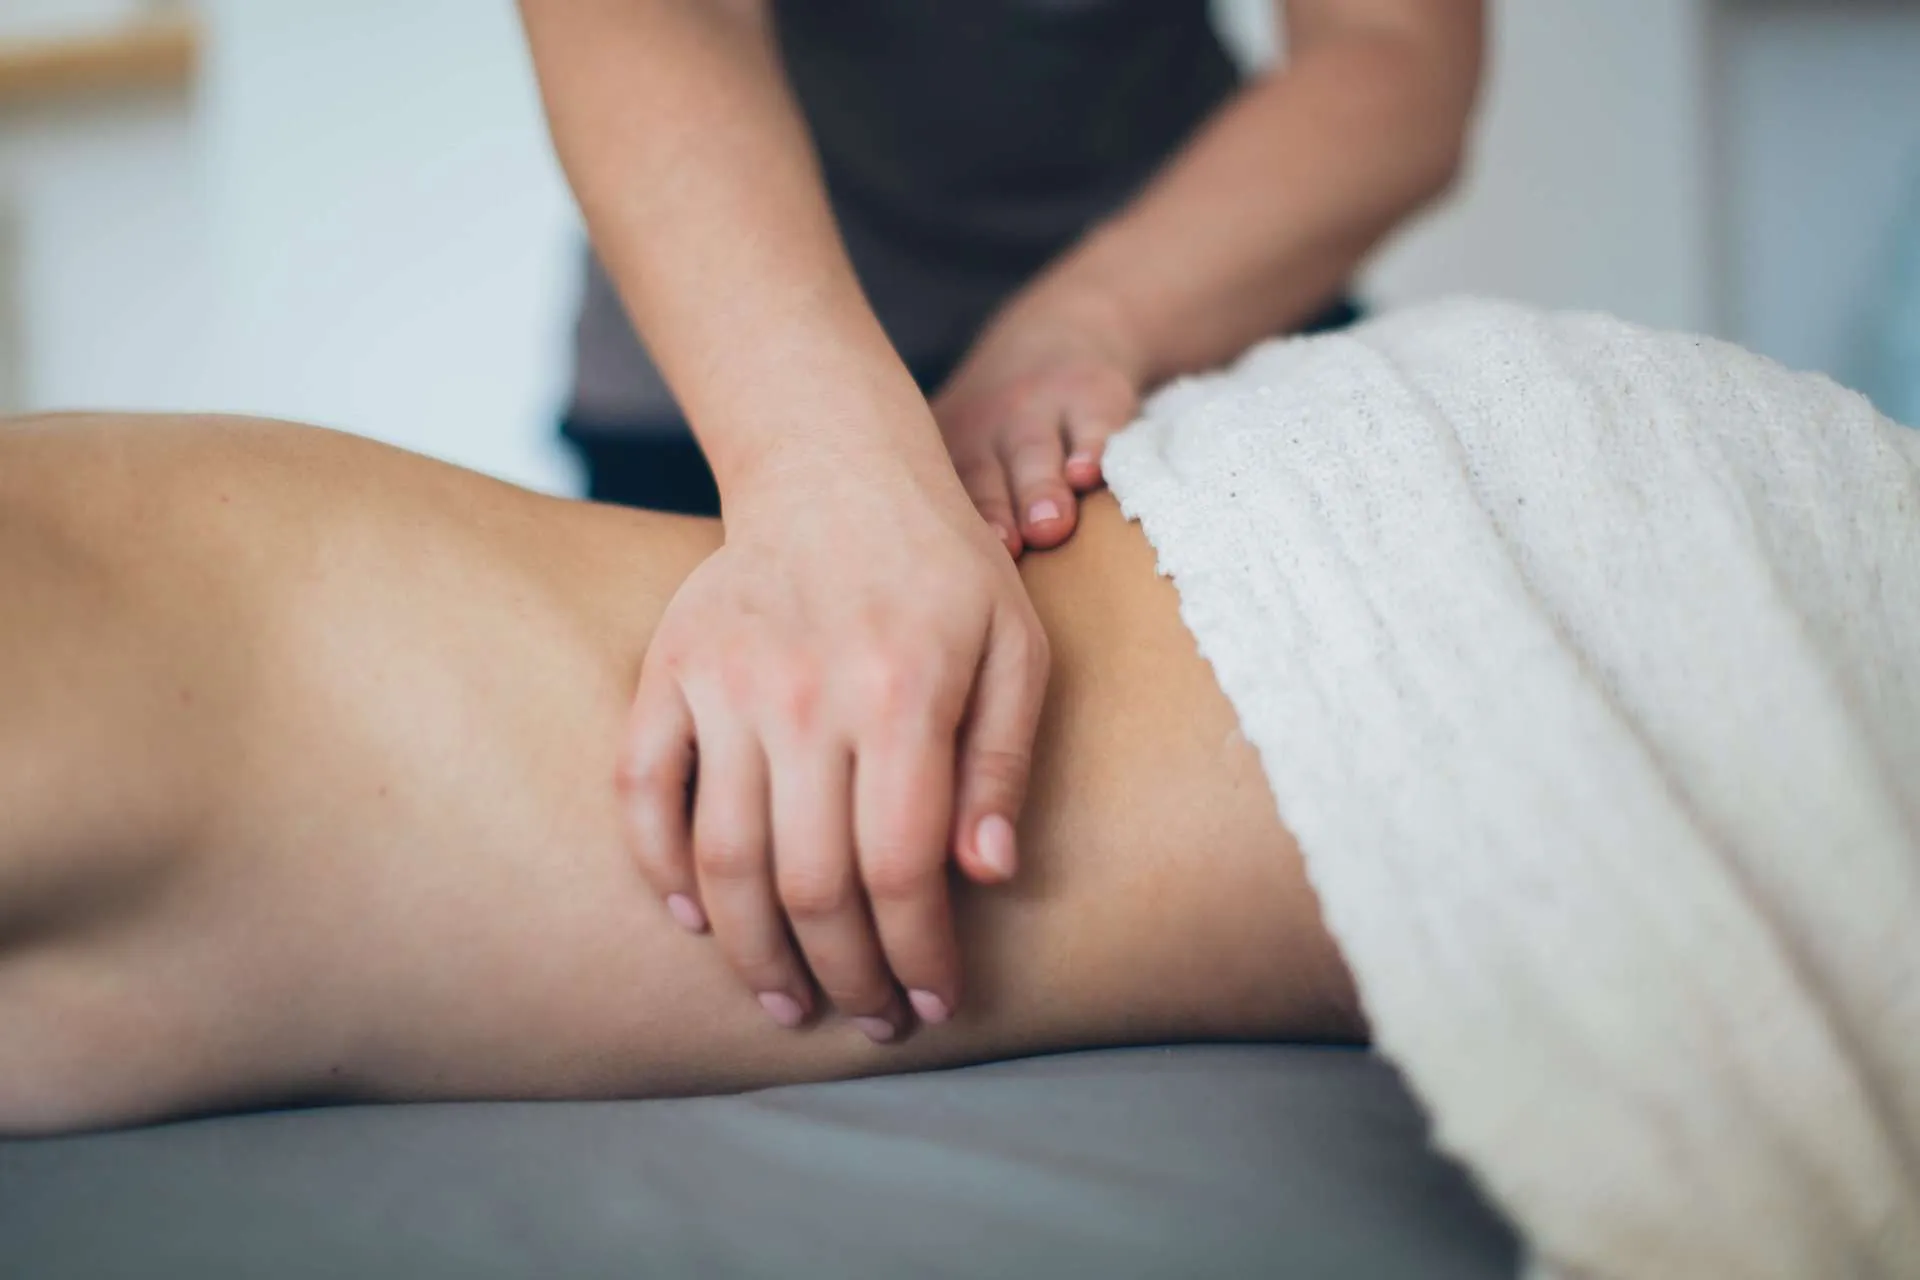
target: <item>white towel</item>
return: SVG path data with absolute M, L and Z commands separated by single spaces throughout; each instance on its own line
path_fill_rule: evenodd
M 1437 1142 L 1467 1164 L 1524 1235 L 1536 1273 L 1599 1277 L 1920 1276 L 1920 441 L 1841 388 L 1711 340 L 1479 300 L 1413 309 L 1340 335 L 1261 345 L 1227 372 L 1174 385 L 1108 448 L 1106 475 L 1180 590 L 1183 616 L 1244 723 L 1357 982 L 1377 1040 L 1431 1110 Z

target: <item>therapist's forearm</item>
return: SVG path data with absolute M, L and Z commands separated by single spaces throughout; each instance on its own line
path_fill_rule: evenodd
M 1296 30 L 1290 64 L 1254 82 L 1219 111 L 1132 204 L 1093 231 L 1029 291 L 1106 314 L 1126 333 L 1144 385 L 1226 361 L 1252 342 L 1308 319 L 1341 290 L 1366 255 L 1403 219 L 1446 188 L 1459 167 L 1479 76 L 1482 14 L 1478 0 L 1419 0 L 1402 21 L 1327 21 L 1320 29 Z M 1331 3 L 1296 8 L 1338 9 Z
M 868 307 L 839 240 L 810 143 L 778 62 L 764 0 L 522 0 L 521 7 L 557 148 L 604 264 L 713 463 L 724 496 L 735 479 L 792 447 L 883 448 L 892 456 L 944 464 L 945 455 L 916 388 Z

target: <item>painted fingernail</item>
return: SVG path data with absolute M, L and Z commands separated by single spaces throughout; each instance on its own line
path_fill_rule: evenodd
M 798 1027 L 804 1019 L 804 1010 L 798 1001 L 789 995 L 779 992 L 763 992 L 758 995 L 759 1002 L 770 1018 L 782 1027 L 790 1029 Z
M 1030 522 L 1037 523 L 1057 519 L 1061 514 L 1059 506 L 1053 501 L 1049 499 L 1044 499 L 1034 503 L 1029 509 L 1028 516 Z
M 980 861 L 989 871 L 1002 878 L 1011 877 L 1014 869 L 1014 828 L 1008 819 L 998 814 L 990 814 L 980 821 L 976 835 L 977 854 Z
M 707 920 L 701 907 L 688 896 L 676 893 L 668 896 L 666 903 L 669 911 L 678 923 L 692 933 L 703 933 L 707 927 Z
M 871 1040 L 877 1043 L 886 1043 L 894 1039 L 897 1033 L 893 1024 L 882 1018 L 870 1016 L 859 1016 L 852 1019 L 856 1027 Z
M 916 1013 L 922 1021 L 930 1025 L 936 1025 L 946 1022 L 951 1016 L 951 1011 L 946 1002 L 933 992 L 920 989 L 913 989 L 908 992 L 910 1001 Z

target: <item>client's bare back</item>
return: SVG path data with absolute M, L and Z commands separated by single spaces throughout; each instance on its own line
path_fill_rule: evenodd
M 1185 630 L 1142 537 L 1100 498 L 1067 550 L 1026 560 L 1023 571 L 1054 645 L 1055 667 L 1015 886 L 959 895 L 970 1004 L 958 1021 L 882 1048 L 833 1020 L 794 1033 L 772 1026 L 708 941 L 673 928 L 622 849 L 611 773 L 624 710 L 650 630 L 676 585 L 720 540 L 717 525 L 559 501 L 349 437 L 275 423 L 73 417 L 0 427 L 0 913 L 0 1132 L 108 1123 L 282 1099 L 676 1094 L 925 1066 L 1097 1043 L 1210 1037 L 1355 1035 L 1354 1000 L 1251 752 Z

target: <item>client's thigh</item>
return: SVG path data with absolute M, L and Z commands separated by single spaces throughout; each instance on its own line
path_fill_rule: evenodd
M 707 941 L 674 927 L 624 853 L 610 773 L 627 694 L 660 607 L 718 537 L 718 527 L 548 499 L 347 437 L 270 425 L 91 421 L 0 434 L 0 587 L 33 586 L 0 691 L 28 670 L 35 696 L 0 724 L 0 788 L 30 776 L 39 804 L 0 815 L 0 891 L 38 904 L 1 919 L 0 1126 L 100 1123 L 294 1096 L 392 1098 L 657 1094 L 891 1070 L 1087 1044 L 1220 1036 L 1352 1034 L 1353 999 L 1250 749 L 1185 632 L 1139 533 L 1100 498 L 1071 546 L 1025 566 L 1057 656 L 1015 886 L 959 893 L 969 996 L 957 1021 L 885 1048 L 832 1021 L 795 1033 L 771 1025 Z

